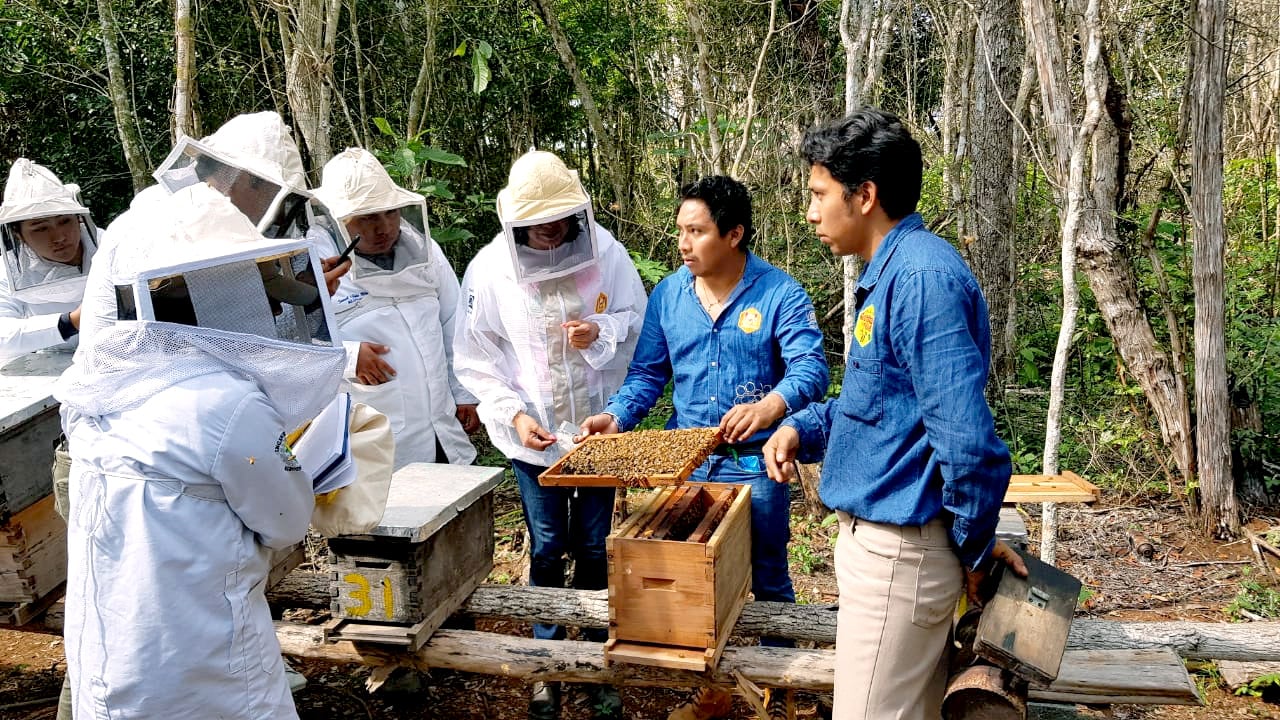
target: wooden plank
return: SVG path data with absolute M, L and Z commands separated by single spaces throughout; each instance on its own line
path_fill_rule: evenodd
M 17 604 L 0 604 L 0 626 L 22 626 L 38 618 L 50 607 L 62 598 L 65 593 L 65 583 L 62 583 L 36 600 Z
M 604 653 L 606 665 L 621 662 L 648 666 L 701 672 L 708 667 L 704 649 L 683 648 L 610 640 L 605 644 Z
M 673 486 L 655 490 L 647 496 L 647 501 L 638 512 L 631 515 L 628 519 L 613 535 L 619 537 L 633 538 L 641 531 L 653 516 L 660 512 L 665 506 L 666 501 L 674 491 Z
M 617 538 L 614 542 L 609 558 L 610 637 L 620 640 L 706 649 L 715 643 L 715 623 L 712 560 L 705 555 L 703 546 L 675 541 L 659 541 L 634 538 Z
M 713 662 L 718 661 L 726 640 L 731 634 L 748 596 L 752 579 L 751 550 L 751 503 L 750 486 L 726 486 L 724 495 L 734 499 L 706 546 L 706 552 L 713 556 L 716 576 L 715 599 L 715 626 L 717 634 L 717 648 Z
M 708 488 L 708 492 L 717 497 L 716 501 L 709 509 L 701 522 L 688 537 L 686 541 L 693 543 L 706 543 L 710 541 L 724 516 L 734 501 L 735 493 L 732 487 L 726 487 L 722 490 Z
M 8 523 L 0 527 L 0 542 L 5 548 L 9 557 L 0 573 L 0 602 L 23 603 L 38 600 L 65 581 L 67 562 L 65 522 L 55 513 L 54 498 L 51 494 L 10 518 Z
M 1067 650 L 1057 679 L 1047 687 L 1032 687 L 1029 692 L 1031 699 L 1061 702 L 1134 704 L 1204 705 L 1179 656 L 1168 648 L 1151 650 Z
M 696 492 L 690 494 L 688 486 L 678 486 L 664 501 L 662 507 L 645 526 L 634 537 L 646 539 L 651 538 L 671 519 L 676 505 L 686 496 L 694 496 Z
M 1070 471 L 1065 471 L 1061 474 L 1053 476 L 1035 475 L 1013 475 L 1004 498 L 1004 503 L 1080 502 L 1089 503 L 1097 501 L 1100 497 L 1100 491 L 1097 487 Z
M 701 486 L 689 488 L 687 492 L 679 500 L 673 497 L 671 513 L 651 537 L 655 539 L 662 540 L 666 539 L 683 540 L 683 537 L 673 537 L 672 534 L 685 519 L 687 514 L 704 508 L 704 499 L 710 497 Z M 707 507 L 711 503 L 705 503 Z

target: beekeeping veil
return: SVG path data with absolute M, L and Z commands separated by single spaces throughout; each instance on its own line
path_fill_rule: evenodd
M 118 321 L 96 333 L 82 349 L 84 358 L 65 373 L 55 394 L 65 405 L 90 415 L 102 415 L 127 410 L 175 383 L 210 373 L 231 372 L 254 380 L 290 429 L 315 416 L 335 396 L 345 362 L 345 353 L 330 333 L 334 325 L 328 294 L 316 288 L 323 281 L 318 259 L 305 240 L 275 241 L 263 237 L 225 195 L 199 183 L 145 207 L 145 211 L 132 215 L 120 230 L 132 239 L 118 246 L 109 274 L 116 291 Z
M 10 294 L 23 302 L 44 303 L 77 303 L 81 298 L 92 256 L 96 251 L 96 232 L 88 209 L 80 203 L 78 186 L 61 182 L 49 169 L 21 157 L 12 166 L 0 206 L 0 262 Z
M 199 140 L 183 135 L 153 176 L 171 193 L 199 182 L 204 182 L 227 195 L 261 232 L 269 238 L 302 237 L 311 222 L 314 204 L 308 192 L 300 154 L 289 130 L 278 113 L 271 111 L 235 116 L 211 135 Z
M 424 198 L 397 185 L 374 155 L 361 148 L 349 148 L 330 160 L 323 169 L 321 186 L 315 189 L 314 194 L 342 226 L 340 233 L 333 235 L 337 252 L 345 249 L 347 243 L 354 240 L 345 226 L 348 221 L 359 216 L 398 210 L 400 216 L 399 237 L 394 246 L 394 267 L 388 271 L 360 254 L 361 248 L 357 245 L 350 276 L 366 290 L 376 294 L 383 283 L 376 278 L 394 275 L 406 275 L 405 270 L 425 268 L 431 261 L 426 210 Z M 427 274 L 415 271 L 410 273 L 417 282 L 428 280 Z M 395 295 L 412 289 L 392 289 Z
M 497 210 L 511 253 L 517 281 L 521 283 L 539 282 L 571 274 L 595 262 L 598 256 L 591 203 L 575 171 L 570 171 L 556 155 L 544 151 L 530 151 L 516 160 L 510 171 L 508 185 L 498 193 Z M 562 220 L 567 223 L 566 232 L 561 243 L 552 249 L 539 249 L 530 245 L 530 227 Z

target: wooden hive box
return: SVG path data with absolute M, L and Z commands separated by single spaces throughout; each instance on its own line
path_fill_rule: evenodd
M 656 491 L 645 505 L 607 539 L 609 594 L 609 639 L 605 646 L 606 663 L 623 662 L 700 671 L 715 667 L 746 600 L 751 581 L 750 486 L 715 483 L 691 483 Z
M 46 606 L 61 596 L 67 573 L 66 524 L 54 511 L 54 498 L 51 494 L 11 517 L 5 525 L 0 525 L 0 624 L 23 624 Z
M 493 569 L 493 489 L 502 481 L 502 468 L 420 463 L 401 468 L 393 476 L 386 509 L 380 525 L 368 534 L 329 539 L 330 599 L 334 619 L 326 630 L 326 638 L 403 645 L 415 650 L 457 609 Z

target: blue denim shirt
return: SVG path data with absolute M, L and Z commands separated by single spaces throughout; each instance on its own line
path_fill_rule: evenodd
M 1009 451 L 995 433 L 992 415 L 983 395 L 989 369 L 991 340 L 987 306 L 974 276 L 957 252 L 947 242 L 925 229 L 918 213 L 901 220 L 882 241 L 858 282 L 855 333 L 847 354 L 843 386 L 839 397 L 807 408 L 785 421 L 800 433 L 803 460 L 812 460 L 825 447 L 825 458 L 819 490 L 823 503 L 865 520 L 903 526 L 920 526 L 940 515 L 949 518 L 955 551 L 966 569 L 975 569 L 988 559 L 995 540 L 999 511 L 1012 472 Z
M 806 292 L 791 276 L 749 253 L 742 278 L 727 300 L 719 317 L 714 323 L 695 295 L 693 274 L 684 266 L 661 281 L 651 293 L 641 334 L 624 383 L 607 404 L 606 411 L 616 416 L 621 430 L 628 430 L 640 422 L 660 397 L 668 381 L 674 378 L 673 413 L 667 428 L 714 427 L 733 405 L 758 401 L 771 391 L 781 394 L 790 413 L 824 396 L 830 379 L 814 308 Z M 766 440 L 772 430 L 761 430 L 747 442 Z

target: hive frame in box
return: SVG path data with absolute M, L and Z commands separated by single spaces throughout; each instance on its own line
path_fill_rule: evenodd
M 591 443 L 605 442 L 626 436 L 627 432 L 616 434 L 600 434 L 588 436 L 576 447 L 538 476 L 538 483 L 543 486 L 610 487 L 630 487 L 647 488 L 677 485 L 685 482 L 692 473 L 696 469 L 706 460 L 721 442 L 719 433 L 715 434 L 714 441 L 709 443 L 689 459 L 675 474 L 654 474 L 639 478 L 623 478 L 613 475 L 568 474 L 563 470 L 573 456 Z
M 609 638 L 604 649 L 606 663 L 624 662 L 700 672 L 716 666 L 746 601 L 751 579 L 750 544 L 750 486 L 722 483 L 693 483 L 657 490 L 643 508 L 633 515 L 607 540 L 609 567 Z M 670 528 L 684 519 L 697 497 L 705 492 L 710 501 L 687 540 L 670 539 Z

